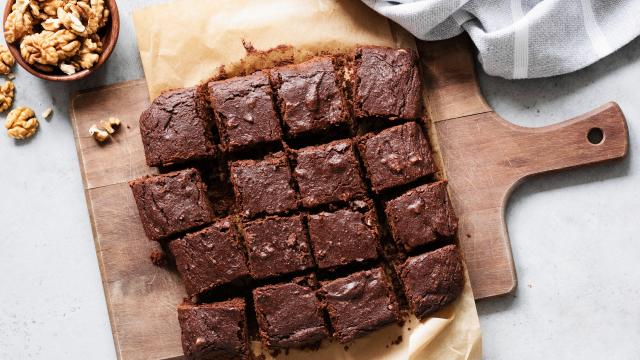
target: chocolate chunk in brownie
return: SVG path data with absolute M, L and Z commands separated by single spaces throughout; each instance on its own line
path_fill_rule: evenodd
M 185 357 L 190 360 L 240 360 L 249 359 L 249 349 L 245 310 L 245 303 L 243 299 L 237 298 L 228 301 L 216 303 L 195 305 L 190 303 L 184 303 L 178 306 L 178 318 L 182 334 L 182 345 Z
M 143 227 L 148 238 L 154 240 L 159 240 L 211 223 L 212 219 L 212 210 L 206 192 L 206 188 L 197 169 L 190 168 L 183 170 L 155 176 L 148 176 L 133 180 L 129 182 L 136 202 Z
M 244 217 L 251 218 L 263 214 L 272 214 L 285 213 L 297 207 L 297 196 L 291 184 L 292 180 L 291 173 L 286 156 L 282 153 L 275 153 L 260 161 L 252 160 L 244 160 L 232 162 L 230 166 L 231 179 L 236 199 L 236 205 Z
M 165 92 L 156 98 L 146 110 L 140 115 L 140 131 L 145 151 L 146 161 L 149 166 L 166 166 L 191 160 L 197 160 L 214 156 L 215 148 L 210 130 L 210 117 L 205 105 L 198 99 L 195 88 L 185 88 Z
M 423 318 L 443 308 L 457 299 L 462 291 L 464 284 L 463 266 L 456 245 L 449 245 L 437 250 L 409 258 L 396 268 L 411 310 L 419 318 Z
M 243 224 L 243 232 L 248 254 L 251 276 L 255 279 L 262 279 L 304 270 L 313 266 L 313 260 L 311 254 L 306 232 L 303 226 L 301 215 L 296 215 L 289 217 L 268 217 Z
M 371 183 L 372 190 L 378 193 L 397 186 L 406 184 L 436 172 L 437 168 L 434 163 L 429 143 L 418 124 L 413 121 L 405 124 L 386 129 L 377 134 L 369 134 L 358 142 L 358 147 L 366 169 L 367 175 Z
M 296 157 L 297 163 L 294 172 L 300 191 L 303 206 L 309 208 L 338 201 L 346 201 L 364 195 L 366 190 L 360 174 L 357 160 L 350 140 L 338 140 L 325 145 L 307 147 L 296 151 Z
M 197 232 L 188 234 L 182 238 L 170 242 L 171 251 L 175 257 L 177 268 L 181 275 L 188 295 L 193 296 L 226 284 L 236 283 L 240 284 L 249 274 L 243 250 L 236 230 L 229 219 L 223 219 L 204 229 Z
M 344 209 L 333 212 L 321 212 L 317 214 L 309 215 L 308 220 L 310 239 L 315 259 L 319 268 L 326 269 L 376 259 L 378 254 L 379 235 L 375 209 L 371 209 L 363 213 L 349 209 Z
M 422 108 L 421 81 L 418 70 L 417 54 L 412 49 L 399 49 L 370 46 L 356 49 L 354 66 L 355 82 L 353 89 L 353 97 L 355 114 L 359 117 L 365 117 L 369 116 L 412 119 L 420 117 Z
M 334 336 L 342 343 L 347 343 L 372 331 L 379 329 L 388 324 L 399 321 L 400 317 L 399 308 L 391 284 L 381 267 L 376 269 L 358 272 L 336 280 L 323 282 L 319 294 L 325 303 L 334 332 Z
M 338 76 L 330 57 L 318 57 L 302 63 L 277 68 L 271 71 L 271 77 L 276 89 L 278 103 L 287 133 L 292 137 L 310 134 L 318 134 L 325 133 L 339 126 L 345 126 L 348 122 L 346 107 L 346 101 L 337 83 Z
M 410 251 L 422 245 L 428 244 L 442 238 L 446 239 L 454 236 L 457 230 L 457 219 L 447 193 L 446 181 L 439 182 L 423 185 L 408 191 L 400 196 L 387 202 L 385 208 L 386 213 L 393 237 L 397 245 L 405 250 Z
M 275 285 L 269 285 L 255 289 L 253 295 L 260 336 L 264 345 L 270 348 L 278 348 L 301 347 L 313 345 L 325 338 L 328 334 L 324 322 L 320 303 L 316 297 L 314 291 L 309 287 L 294 283 L 287 283 Z
M 211 105 L 214 110 L 216 121 L 220 133 L 222 146 L 230 152 L 236 152 L 279 141 L 281 137 L 281 131 L 279 123 L 271 96 L 272 95 L 268 77 L 265 72 L 257 72 L 249 76 L 237 77 L 219 81 L 213 81 L 208 84 L 209 98 Z

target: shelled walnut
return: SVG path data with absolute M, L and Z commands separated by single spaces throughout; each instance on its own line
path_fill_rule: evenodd
M 98 142 L 103 142 L 107 141 L 110 137 L 120 127 L 121 121 L 117 118 L 111 117 L 106 120 L 100 121 L 98 125 L 92 125 L 89 130 L 89 134 L 95 138 Z
M 6 46 L 2 45 L 0 45 L 0 74 L 6 75 L 10 73 L 11 72 L 11 68 L 15 65 L 15 59 Z
M 103 50 L 102 42 L 98 33 L 101 28 L 105 26 L 109 19 L 110 13 L 103 0 L 16 0 L 10 14 L 5 22 L 5 38 L 9 43 L 20 42 L 20 54 L 30 65 L 44 72 L 52 72 L 58 69 L 61 73 L 72 74 L 83 69 L 88 69 L 96 65 Z M 0 61 L 0 74 L 4 70 Z M 4 60 L 0 48 L 0 60 Z
M 0 112 L 3 112 L 10 108 L 12 104 L 14 96 L 14 91 L 15 87 L 12 81 L 6 81 L 0 88 Z
M 5 122 L 5 127 L 7 130 L 9 136 L 15 139 L 25 139 L 32 136 L 36 133 L 39 124 L 37 119 L 33 110 L 27 107 L 18 107 L 9 113 Z

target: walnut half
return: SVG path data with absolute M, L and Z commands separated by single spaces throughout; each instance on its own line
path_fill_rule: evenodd
M 14 91 L 15 87 L 12 81 L 6 81 L 0 88 L 0 112 L 3 112 L 10 108 L 12 104 L 14 96 Z
M 10 73 L 11 72 L 11 68 L 15 65 L 15 59 L 6 46 L 2 45 L 0 45 L 0 74 L 6 75 Z
M 25 139 L 32 136 L 36 133 L 39 124 L 37 119 L 33 110 L 27 107 L 18 107 L 10 112 L 7 117 L 5 124 L 9 136 L 15 139 Z

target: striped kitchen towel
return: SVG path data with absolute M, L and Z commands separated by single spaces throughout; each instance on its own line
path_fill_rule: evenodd
M 610 54 L 626 44 L 640 34 L 640 0 L 394 0 L 362 0 L 370 7 L 404 27 L 418 38 L 425 40 L 439 40 L 455 36 L 466 30 L 479 51 L 479 60 L 487 74 L 512 79 L 546 77 L 572 72 L 587 66 Z

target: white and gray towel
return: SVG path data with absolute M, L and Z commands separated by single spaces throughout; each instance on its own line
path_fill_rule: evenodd
M 587 66 L 619 49 L 640 34 L 640 0 L 394 0 L 362 0 L 370 7 L 404 27 L 418 38 L 425 40 L 439 40 L 455 36 L 466 30 L 479 51 L 479 60 L 487 74 L 512 79 L 546 77 L 572 72 Z

